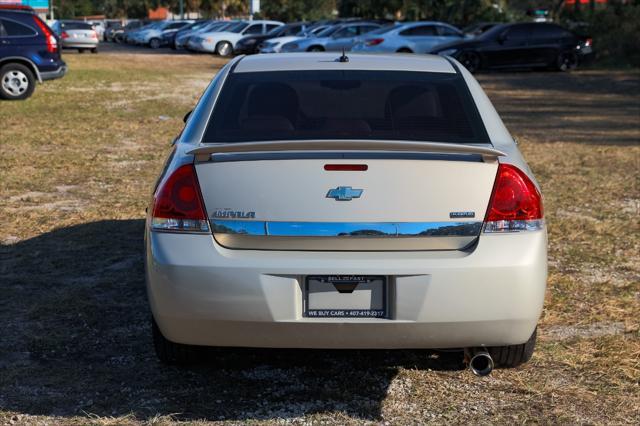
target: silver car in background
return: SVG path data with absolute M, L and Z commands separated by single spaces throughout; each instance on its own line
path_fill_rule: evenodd
M 84 53 L 84 51 L 89 50 L 93 53 L 97 53 L 99 44 L 99 40 L 97 32 L 93 29 L 92 25 L 86 22 L 61 20 L 54 23 L 52 28 L 59 37 L 62 43 L 62 48 L 67 49 L 77 49 L 79 53 Z
M 349 51 L 358 40 L 358 38 L 370 32 L 381 28 L 381 25 L 373 23 L 362 22 L 360 23 L 354 23 L 332 26 L 313 36 L 298 39 L 287 43 L 282 46 L 280 51 L 284 53 L 291 52 L 313 52 L 332 51 L 337 52 L 343 50 Z
M 465 348 L 475 374 L 488 374 L 495 365 L 512 368 L 530 359 L 536 342 L 536 328 L 543 306 L 547 273 L 547 237 L 539 186 L 492 104 L 474 77 L 453 58 L 428 55 L 303 53 L 239 56 L 221 69 L 205 91 L 174 144 L 150 203 L 145 229 L 147 292 L 153 316 L 152 325 L 156 355 L 166 363 L 187 363 L 196 359 L 202 346 L 309 348 Z
M 330 26 L 328 25 L 321 25 L 311 28 L 307 29 L 295 35 L 291 36 L 286 36 L 269 39 L 261 43 L 259 47 L 259 53 L 280 53 L 284 45 L 288 43 L 303 39 L 309 37 L 313 37 L 317 34 L 323 31 Z
M 175 49 L 182 49 L 186 47 L 188 42 L 190 38 L 202 33 L 210 31 L 223 30 L 223 29 L 232 25 L 233 21 L 222 22 L 220 21 L 211 21 L 203 26 L 190 31 L 186 31 L 177 35 L 175 41 Z
M 439 45 L 463 39 L 465 36 L 460 30 L 448 24 L 440 22 L 414 22 L 399 24 L 373 31 L 359 41 L 352 49 L 355 52 L 378 52 L 391 53 L 395 52 L 408 53 L 427 53 L 433 48 Z

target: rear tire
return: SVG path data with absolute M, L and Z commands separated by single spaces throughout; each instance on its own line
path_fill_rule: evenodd
M 474 73 L 478 71 L 481 67 L 481 59 L 479 54 L 473 51 L 467 51 L 461 53 L 457 59 L 470 73 Z
M 563 52 L 558 55 L 556 62 L 556 66 L 559 71 L 565 72 L 570 71 L 574 69 L 578 66 L 578 57 L 576 53 L 572 52 Z
M 27 66 L 17 63 L 10 63 L 0 67 L 0 98 L 7 100 L 23 100 L 29 98 L 35 90 L 35 82 L 36 84 L 34 73 Z
M 411 49 L 407 48 L 401 48 L 397 50 L 397 53 L 414 53 Z
M 96 54 L 98 53 L 98 49 L 96 48 L 92 48 L 91 51 L 92 54 Z
M 487 347 L 486 350 L 491 356 L 496 366 L 504 368 L 513 368 L 527 362 L 531 359 L 535 348 L 537 335 L 537 327 L 527 342 L 517 345 L 494 347 Z
M 149 42 L 149 47 L 152 49 L 158 49 L 160 46 L 160 40 L 156 38 L 152 38 Z
M 231 43 L 224 41 L 223 42 L 219 42 L 216 46 L 215 53 L 216 53 L 220 56 L 225 57 L 231 56 L 233 52 L 233 48 L 231 44 Z
M 85 53 L 85 49 L 78 49 L 78 53 L 81 54 Z
M 187 365 L 194 364 L 202 360 L 204 351 L 202 347 L 180 344 L 172 342 L 165 338 L 159 328 L 154 318 L 151 317 L 154 348 L 158 359 L 163 363 L 169 365 Z
M 323 47 L 319 46 L 312 46 L 307 49 L 308 52 L 323 52 L 326 50 Z

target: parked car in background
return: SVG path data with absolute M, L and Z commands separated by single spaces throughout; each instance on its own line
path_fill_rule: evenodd
M 60 42 L 51 28 L 34 13 L 33 9 L 27 6 L 0 4 L 0 98 L 8 100 L 21 100 L 30 97 L 34 92 L 36 83 L 63 77 L 68 69 L 61 57 Z
M 142 28 L 147 25 L 145 21 L 139 20 L 130 20 L 122 29 L 114 31 L 114 40 L 118 43 L 126 43 L 129 35 Z
M 104 40 L 104 41 L 111 42 L 115 41 L 114 39 L 116 31 L 121 31 L 123 27 L 121 22 L 119 21 L 107 21 L 105 24 L 105 31 L 103 36 Z
M 104 40 L 105 24 L 105 22 L 101 20 L 90 20 L 88 21 L 82 21 L 91 25 L 91 27 L 95 30 L 99 40 L 102 41 Z
M 262 42 L 259 46 L 259 53 L 278 53 L 282 51 L 282 46 L 288 43 L 308 37 L 312 37 L 330 27 L 330 25 L 320 25 L 318 26 L 311 26 L 294 35 L 271 38 Z
M 435 47 L 442 44 L 464 39 L 464 34 L 456 28 L 448 24 L 440 22 L 412 22 L 383 27 L 369 33 L 354 45 L 353 51 L 362 52 L 384 52 L 391 53 L 395 52 L 406 53 L 426 53 Z
M 99 42 L 98 36 L 91 24 L 80 21 L 73 21 L 61 20 L 54 23 L 52 28 L 62 41 L 62 48 L 67 49 L 77 49 L 79 53 L 83 53 L 87 50 L 89 50 L 93 53 L 97 53 Z
M 221 31 L 219 30 L 200 34 L 191 38 L 188 44 L 189 49 L 202 52 L 215 53 L 221 56 L 229 56 L 234 53 L 236 44 L 241 38 L 251 35 L 260 35 L 265 34 L 277 27 L 284 25 L 281 21 L 255 20 L 253 21 L 241 21 Z
M 188 43 L 191 38 L 200 34 L 210 32 L 221 31 L 227 28 L 229 28 L 237 23 L 237 21 L 211 21 L 203 27 L 187 31 L 181 32 L 176 35 L 174 42 L 175 48 L 178 49 L 187 48 Z
M 333 26 L 328 28 L 314 36 L 303 38 L 286 43 L 281 47 L 281 52 L 303 52 L 307 51 L 312 52 L 350 50 L 358 42 L 358 38 L 374 30 L 381 28 L 380 24 L 365 22 L 358 22 Z
M 156 22 L 145 27 L 134 33 L 128 38 L 128 42 L 139 45 L 147 46 L 153 49 L 161 47 L 166 40 L 164 37 L 165 33 L 172 33 L 192 23 L 192 20 L 187 20 L 185 21 L 164 21 Z
M 165 31 L 163 34 L 163 45 L 166 45 L 175 50 L 176 48 L 175 41 L 176 37 L 180 34 L 185 34 L 192 31 L 202 28 L 213 21 L 207 20 L 198 20 L 173 31 Z
M 454 57 L 462 63 L 469 71 L 474 72 L 483 69 L 532 68 L 553 68 L 563 71 L 567 71 L 575 68 L 583 61 L 589 60 L 593 54 L 591 38 L 578 36 L 566 29 L 556 24 L 550 23 L 516 23 L 498 25 L 477 37 L 440 46 L 434 49 L 432 53 Z
M 492 22 L 480 22 L 468 26 L 462 29 L 462 31 L 466 36 L 471 37 L 476 37 L 492 28 L 500 23 Z
M 152 29 L 157 28 L 162 21 L 154 21 L 156 22 L 151 22 L 144 25 L 134 30 L 125 32 L 124 37 L 124 41 L 128 44 L 138 44 L 137 40 L 139 39 L 139 34 Z
M 187 121 L 156 184 L 145 224 L 145 277 L 156 355 L 167 364 L 184 364 L 197 361 L 205 346 L 340 349 L 371 349 L 464 348 L 473 373 L 487 375 L 495 367 L 515 367 L 530 360 L 536 344 L 536 329 L 543 307 L 547 275 L 547 235 L 540 188 L 507 129 L 475 78 L 455 60 L 431 55 L 359 54 L 341 62 L 339 52 L 244 56 L 232 61 L 216 74 Z
M 264 41 L 275 38 L 294 36 L 308 28 L 309 24 L 304 22 L 298 22 L 294 23 L 290 23 L 274 28 L 270 31 L 268 33 L 259 35 L 257 34 L 251 35 L 244 37 L 237 42 L 233 53 L 240 54 L 250 54 L 259 53 L 259 47 Z

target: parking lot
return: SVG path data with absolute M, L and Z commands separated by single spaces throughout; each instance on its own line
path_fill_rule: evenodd
M 189 369 L 162 366 L 153 353 L 143 270 L 143 233 L 145 209 L 173 137 L 181 130 L 183 115 L 191 109 L 211 78 L 226 60 L 208 55 L 170 54 L 166 51 L 113 45 L 103 47 L 98 55 L 65 53 L 70 70 L 66 77 L 38 87 L 31 100 L 0 103 L 0 183 L 3 225 L 0 231 L 0 321 L 3 331 L 0 349 L 0 423 L 85 424 L 170 423 L 174 421 L 208 421 L 380 423 L 602 423 L 637 424 L 640 420 L 640 331 L 637 313 L 640 305 L 640 103 L 640 77 L 636 71 L 587 70 L 569 73 L 547 72 L 488 73 L 477 76 L 515 138 L 542 186 L 549 233 L 549 281 L 537 348 L 532 361 L 515 370 L 497 370 L 489 377 L 477 378 L 464 369 L 458 355 L 425 351 L 213 350 L 209 364 Z

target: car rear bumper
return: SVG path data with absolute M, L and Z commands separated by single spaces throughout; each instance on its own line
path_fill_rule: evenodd
M 61 78 L 66 74 L 68 69 L 66 64 L 63 64 L 57 69 L 53 71 L 40 72 L 40 77 L 42 81 L 51 80 Z
M 177 343 L 214 346 L 317 348 L 455 348 L 486 345 L 491 346 L 523 343 L 531 336 L 541 313 L 546 285 L 546 231 L 501 235 L 483 235 L 474 249 L 469 252 L 455 251 L 431 252 L 300 252 L 231 250 L 220 247 L 210 235 L 185 235 L 149 232 L 146 239 L 146 278 L 148 295 L 154 317 L 166 338 Z M 302 316 L 304 279 L 305 275 L 332 275 L 336 274 L 383 275 L 388 277 L 390 319 L 307 318 Z
M 99 43 L 98 41 L 92 42 L 89 41 L 85 42 L 71 42 L 65 41 L 62 46 L 65 49 L 71 49 L 84 48 L 88 49 L 97 48 Z

